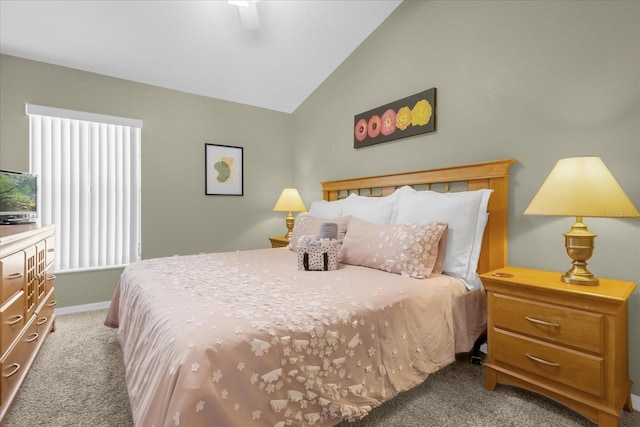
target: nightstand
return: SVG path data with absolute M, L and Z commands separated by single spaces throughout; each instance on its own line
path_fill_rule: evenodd
M 627 301 L 637 284 L 631 282 L 600 278 L 599 286 L 570 285 L 560 281 L 561 273 L 513 267 L 507 267 L 480 275 L 487 294 L 488 324 L 488 355 L 485 365 L 485 388 L 492 391 L 498 383 L 511 384 L 543 394 L 569 407 L 602 426 L 619 426 L 619 418 L 622 408 L 633 411 L 630 391 L 632 383 L 628 377 L 628 334 Z
M 284 247 L 288 246 L 289 242 L 288 238 L 281 236 L 277 236 L 279 237 L 269 237 L 270 243 L 271 241 L 272 248 L 277 248 Z

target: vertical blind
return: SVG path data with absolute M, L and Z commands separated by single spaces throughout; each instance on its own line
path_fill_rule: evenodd
M 30 171 L 39 176 L 38 197 L 38 210 L 41 223 L 56 223 L 56 271 L 62 272 L 119 267 L 140 259 L 140 148 L 142 121 L 35 105 L 27 103 L 26 111 L 29 116 L 30 136 Z

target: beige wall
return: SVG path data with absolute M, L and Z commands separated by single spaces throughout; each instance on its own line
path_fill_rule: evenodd
M 585 155 L 600 155 L 636 206 L 640 208 L 640 2 L 533 2 L 405 1 L 325 82 L 295 113 L 295 182 L 307 202 L 317 194 L 319 181 L 512 158 L 520 161 L 511 168 L 509 226 L 509 262 L 516 265 L 562 272 L 570 267 L 562 235 L 575 220 L 571 218 L 523 216 L 524 211 L 558 158 Z M 438 132 L 358 149 L 353 148 L 353 115 L 432 87 L 438 89 Z M 596 275 L 640 282 L 640 220 L 588 218 L 584 220 L 598 236 L 590 267 Z M 640 290 L 636 290 L 629 303 L 630 375 L 635 384 L 633 393 L 640 396 Z
M 306 203 L 319 197 L 321 180 L 423 169 L 513 157 L 520 161 L 511 168 L 509 256 L 511 264 L 560 271 L 569 268 L 561 234 L 573 223 L 570 218 L 524 217 L 522 213 L 558 158 L 587 154 L 601 156 L 632 201 L 640 208 L 640 2 L 406 1 L 356 50 L 292 116 L 4 56 L 0 57 L 0 168 L 28 168 L 28 132 L 24 103 L 29 102 L 143 119 L 143 257 L 268 246 L 266 236 L 282 232 L 282 218 L 270 210 L 283 185 L 297 185 Z M 429 134 L 355 150 L 352 146 L 353 115 L 432 87 L 438 88 L 438 131 Z M 591 229 L 599 234 L 590 267 L 598 276 L 640 281 L 640 220 L 586 219 Z M 203 142 L 245 146 L 245 198 L 203 197 Z M 56 281 L 62 306 L 109 300 L 117 276 L 112 271 L 61 275 Z M 640 395 L 640 291 L 635 291 L 629 305 L 630 374 L 636 395 Z
M 25 103 L 30 103 L 142 119 L 144 123 L 142 134 L 142 240 L 143 258 L 213 251 L 220 251 L 269 247 L 268 236 L 285 234 L 284 216 L 271 210 L 282 189 L 292 185 L 292 171 L 290 167 L 290 115 L 160 88 L 66 68 L 2 55 L 0 59 L 0 168 L 23 170 L 29 169 L 28 118 L 24 113 Z M 244 147 L 244 196 L 204 196 L 204 142 Z M 87 273 L 58 274 L 56 281 L 57 298 L 60 307 L 107 301 L 111 299 L 120 270 L 109 270 Z

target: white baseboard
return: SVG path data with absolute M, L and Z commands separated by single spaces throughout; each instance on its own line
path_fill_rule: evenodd
M 102 302 L 65 307 L 60 308 L 56 308 L 55 311 L 56 315 L 61 315 L 81 312 L 97 310 L 109 308 L 111 301 L 104 301 Z

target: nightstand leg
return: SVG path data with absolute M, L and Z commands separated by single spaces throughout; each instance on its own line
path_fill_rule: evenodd
M 604 412 L 600 412 L 599 414 L 598 421 L 598 426 L 601 427 L 619 427 L 620 425 L 620 418 L 616 416 Z
M 485 366 L 485 381 L 484 385 L 485 389 L 491 391 L 495 389 L 497 384 L 497 374 L 495 370 L 489 368 Z
M 632 403 L 632 400 L 631 393 L 629 393 L 625 404 L 622 408 L 628 412 L 632 412 L 634 411 Z

